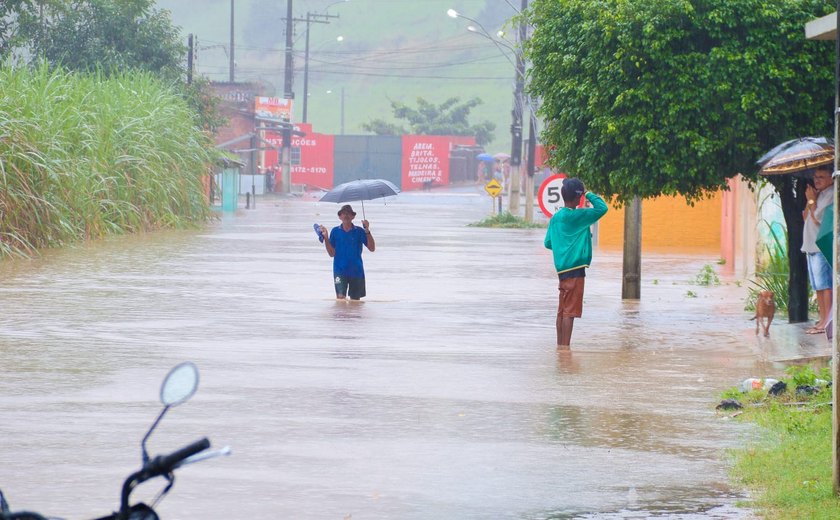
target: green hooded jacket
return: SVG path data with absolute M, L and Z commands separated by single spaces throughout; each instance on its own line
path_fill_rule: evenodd
M 545 248 L 552 250 L 556 272 L 561 273 L 583 267 L 589 267 L 592 257 L 592 246 L 590 226 L 600 219 L 609 210 L 606 202 L 599 196 L 591 192 L 586 192 L 585 197 L 593 207 L 577 208 L 562 207 L 551 217 L 544 241 Z

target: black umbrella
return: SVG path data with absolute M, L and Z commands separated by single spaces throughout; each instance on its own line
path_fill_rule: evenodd
M 816 167 L 827 164 L 834 164 L 834 139 L 823 137 L 804 137 L 781 143 L 762 156 L 756 163 L 760 168 L 759 173 L 764 176 L 803 173 Z
M 389 181 L 382 179 L 362 179 L 351 181 L 337 186 L 325 194 L 319 201 L 340 203 L 344 202 L 361 201 L 364 219 L 364 201 L 395 195 L 401 192 L 399 188 Z

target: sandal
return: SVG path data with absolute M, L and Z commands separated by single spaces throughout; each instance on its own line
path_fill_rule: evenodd
M 806 332 L 804 333 L 812 335 L 821 334 L 825 333 L 825 329 L 821 328 L 813 327 L 804 331 Z

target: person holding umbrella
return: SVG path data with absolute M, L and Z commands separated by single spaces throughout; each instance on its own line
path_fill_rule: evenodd
M 819 318 L 814 327 L 806 330 L 807 334 L 823 334 L 830 318 L 829 313 L 832 306 L 832 269 L 816 242 L 821 223 L 827 206 L 833 204 L 833 184 L 832 169 L 830 164 L 826 164 L 817 167 L 813 177 L 813 186 L 809 183 L 805 189 L 806 205 L 803 214 L 804 225 L 801 251 L 806 254 L 810 283 L 816 294 Z
M 362 219 L 362 228 L 354 225 L 352 221 L 356 215 L 349 203 L 341 207 L 337 214 L 342 224 L 333 228 L 324 242 L 328 255 L 333 258 L 333 270 L 336 298 L 341 301 L 348 297 L 352 300 L 359 300 L 366 295 L 365 284 L 365 276 L 362 258 L 362 247 L 366 246 L 371 253 L 375 251 L 375 241 L 370 232 L 368 220 Z M 321 224 L 320 232 L 323 236 L 327 237 L 327 228 Z

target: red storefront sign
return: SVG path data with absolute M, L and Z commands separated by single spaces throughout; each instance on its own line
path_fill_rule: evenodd
M 334 172 L 334 136 L 312 132 L 311 124 L 305 123 L 295 124 L 295 130 L 305 132 L 305 136 L 293 135 L 291 140 L 292 154 L 291 179 L 292 184 L 301 184 L 310 187 L 329 189 L 333 188 Z M 265 160 L 264 165 L 268 170 L 275 173 L 275 190 L 278 190 L 282 179 L 282 170 L 277 151 L 270 149 L 265 151 Z M 282 134 L 275 132 L 266 132 L 265 139 L 278 148 L 282 148 Z
M 403 135 L 402 140 L 402 168 L 401 187 L 403 191 L 423 188 L 424 186 L 449 184 L 449 155 L 453 144 L 474 145 L 476 140 L 472 137 L 460 136 L 410 135 Z

